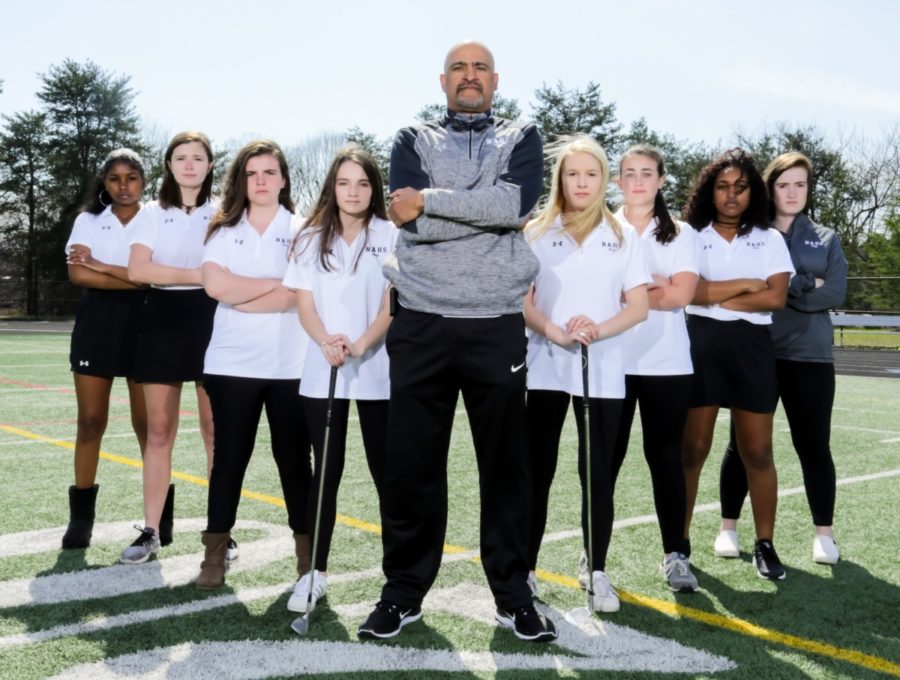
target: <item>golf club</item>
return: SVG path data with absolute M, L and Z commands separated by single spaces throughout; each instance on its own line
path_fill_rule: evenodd
M 319 479 L 315 519 L 311 551 L 312 557 L 312 568 L 310 574 L 310 587 L 308 595 L 306 611 L 304 615 L 295 619 L 291 624 L 291 630 L 300 635 L 306 635 L 309 630 L 311 613 L 315 607 L 313 597 L 316 573 L 316 562 L 318 543 L 319 539 L 321 510 L 328 451 L 330 430 L 338 367 L 332 365 L 330 376 L 321 461 L 321 469 L 317 471 L 319 475 Z
M 592 615 L 594 611 L 593 566 L 592 505 L 591 449 L 590 428 L 589 387 L 589 345 L 581 344 L 582 368 L 583 398 L 585 445 L 585 460 L 587 523 L 587 548 L 588 582 L 587 592 L 588 600 L 588 610 Z

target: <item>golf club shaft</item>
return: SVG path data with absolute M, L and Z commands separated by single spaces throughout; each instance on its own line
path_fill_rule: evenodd
M 338 367 L 332 365 L 331 370 L 326 412 L 323 442 L 320 469 L 316 471 L 319 475 L 319 480 L 316 505 L 316 510 L 312 546 L 310 591 L 308 595 L 306 616 L 311 614 L 315 580 L 317 554 L 320 530 L 320 522 L 324 484 L 327 462 L 334 397 L 335 396 Z
M 593 613 L 593 541 L 592 518 L 592 492 L 590 419 L 589 396 L 589 345 L 581 344 L 582 368 L 583 398 L 584 426 L 585 476 L 586 513 L 587 521 L 587 548 L 588 582 L 587 592 L 589 601 L 588 608 Z

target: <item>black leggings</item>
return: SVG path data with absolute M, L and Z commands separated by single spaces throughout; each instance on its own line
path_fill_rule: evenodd
M 319 571 L 327 571 L 327 564 L 336 518 L 337 495 L 344 467 L 350 399 L 334 399 L 329 437 L 329 447 L 323 493 L 320 529 L 315 566 Z M 387 440 L 388 400 L 358 400 L 356 404 L 367 462 L 380 502 Z M 315 472 L 310 483 L 308 497 L 308 515 L 312 527 L 316 511 L 328 400 L 321 398 L 302 397 L 303 408 L 315 458 Z
M 235 522 L 244 475 L 252 455 L 263 405 L 269 425 L 272 450 L 279 474 L 290 526 L 294 533 L 308 534 L 307 509 L 307 491 L 312 473 L 309 452 L 309 439 L 302 415 L 302 406 L 298 392 L 300 380 L 273 380 L 214 375 L 205 375 L 203 381 L 210 400 L 214 424 L 214 456 L 209 485 L 207 531 L 215 533 L 229 533 Z
M 578 434 L 578 468 L 582 491 L 581 514 L 584 546 L 587 550 L 587 511 L 583 399 L 563 392 L 544 390 L 529 390 L 527 396 L 527 428 L 533 495 L 533 506 L 528 556 L 530 569 L 535 569 L 546 522 L 549 494 L 557 463 L 560 438 L 570 400 L 573 406 Z M 615 444 L 621 419 L 623 399 L 590 399 L 589 400 L 590 420 L 591 484 L 593 569 L 603 571 L 611 537 L 614 512 L 613 503 L 613 472 Z
M 682 437 L 690 399 L 692 375 L 653 376 L 626 375 L 626 395 L 623 405 L 622 421 L 617 439 L 613 464 L 613 487 L 627 452 L 636 405 L 640 405 L 644 457 L 650 469 L 655 506 L 665 553 L 677 552 L 689 554 L 688 540 L 683 537 L 686 505 L 684 472 L 681 460 Z
M 790 428 L 792 442 L 800 460 L 805 486 L 814 526 L 832 526 L 836 494 L 836 476 L 830 445 L 831 418 L 835 392 L 834 364 L 794 361 L 778 359 L 776 363 L 779 394 Z M 722 518 L 738 520 L 748 490 L 746 474 L 737 451 L 733 426 L 720 471 L 720 500 L 722 507 Z

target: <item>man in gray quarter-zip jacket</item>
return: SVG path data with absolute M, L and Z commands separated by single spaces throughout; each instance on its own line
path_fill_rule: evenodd
M 449 50 L 440 83 L 447 97 L 448 111 L 441 119 L 401 130 L 395 138 L 390 164 L 391 218 L 401 230 L 394 257 L 386 260 L 383 271 L 399 295 L 399 305 L 385 340 L 390 360 L 391 397 L 381 506 L 386 583 L 379 604 L 358 631 L 361 638 L 389 638 L 422 616 L 421 603 L 435 579 L 441 562 L 448 513 L 473 512 L 458 503 L 450 509 L 447 497 L 447 459 L 454 414 L 460 391 L 468 414 L 479 471 L 481 560 L 498 608 L 496 619 L 523 640 L 545 641 L 557 637 L 553 624 L 535 611 L 527 582 L 527 532 L 531 495 L 524 428 L 526 342 L 522 300 L 539 267 L 524 239 L 520 228 L 537 201 L 542 187 L 542 143 L 533 125 L 492 118 L 490 109 L 497 80 L 491 51 L 477 42 L 464 42 Z

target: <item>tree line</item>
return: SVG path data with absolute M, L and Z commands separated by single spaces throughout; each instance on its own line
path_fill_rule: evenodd
M 850 264 L 850 276 L 867 279 L 852 281 L 845 308 L 859 310 L 900 310 L 900 282 L 894 278 L 900 273 L 900 125 L 884 131 L 878 140 L 852 136 L 834 141 L 817 127 L 783 123 L 754 134 L 736 133 L 728 143 L 684 140 L 652 128 L 643 117 L 626 125 L 618 119 L 616 103 L 605 101 L 598 83 L 573 88 L 559 82 L 537 88 L 526 112 L 517 100 L 495 96 L 494 115 L 534 121 L 547 145 L 567 134 L 590 133 L 606 150 L 614 167 L 620 154 L 631 144 L 649 143 L 661 148 L 668 166 L 668 179 L 663 191 L 671 211 L 678 215 L 701 168 L 726 147 L 740 146 L 753 153 L 761 170 L 778 153 L 797 149 L 811 158 L 813 170 L 811 218 L 837 230 Z M 60 300 L 71 298 L 46 283 L 67 281 L 63 248 L 90 181 L 108 151 L 121 145 L 133 148 L 146 159 L 148 199 L 155 198 L 163 170 L 163 153 L 170 135 L 152 124 L 140 125 L 129 77 L 105 70 L 95 63 L 67 60 L 40 75 L 39 108 L 2 116 L 0 147 L 0 276 L 16 283 L 28 317 L 71 311 Z M 391 142 L 358 126 L 345 131 L 321 134 L 283 148 L 291 169 L 294 198 L 301 213 L 313 204 L 334 153 L 350 140 L 370 150 L 386 174 Z M 220 176 L 244 139 L 217 148 L 216 173 Z M 423 122 L 443 114 L 443 102 L 424 105 L 416 117 Z

